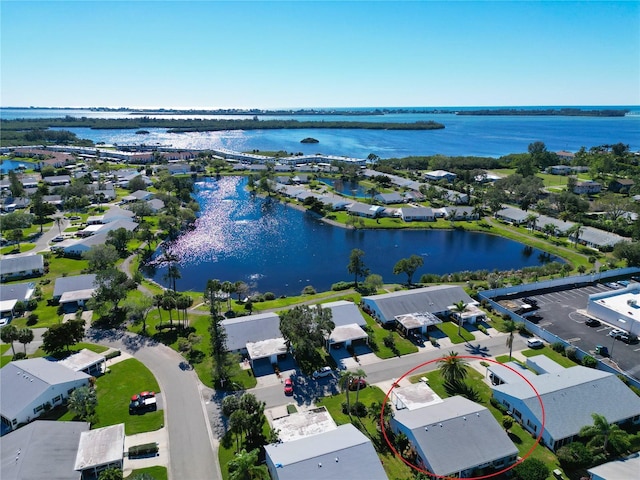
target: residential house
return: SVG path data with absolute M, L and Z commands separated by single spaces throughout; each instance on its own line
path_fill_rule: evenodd
M 83 479 L 91 479 L 98 478 L 100 473 L 104 470 L 111 468 L 122 470 L 123 465 L 125 438 L 125 434 L 124 423 L 118 424 L 81 432 L 75 461 L 74 470 L 80 473 Z
M 573 193 L 578 194 L 595 194 L 599 193 L 602 189 L 602 185 L 600 183 L 590 180 L 584 181 L 578 181 L 573 189 Z
M 50 408 L 61 405 L 74 389 L 89 384 L 90 376 L 82 372 L 76 372 L 56 362 L 41 357 L 23 360 L 17 360 L 9 363 L 0 369 L 0 419 L 3 434 L 20 427 L 41 415 Z
M 445 180 L 450 183 L 454 181 L 458 176 L 454 173 L 442 170 L 436 170 L 434 171 L 426 172 L 424 175 L 424 179 L 430 181 L 438 181 Z
M 221 324 L 227 334 L 227 349 L 232 352 L 247 356 L 253 368 L 255 361 L 268 361 L 272 364 L 277 363 L 278 356 L 288 354 L 288 348 L 280 330 L 280 317 L 274 313 L 258 314 L 222 320 Z
M 83 274 L 74 276 L 60 277 L 55 280 L 54 289 L 52 299 L 62 305 L 68 305 L 72 307 L 74 303 L 79 307 L 84 306 L 85 302 L 91 298 L 97 287 L 96 280 L 96 274 Z
M 347 423 L 334 429 L 295 440 L 266 445 L 265 449 L 267 466 L 272 480 L 297 480 L 306 478 L 317 480 L 334 480 L 338 479 L 361 480 L 380 480 L 388 478 L 370 439 L 357 429 L 354 425 Z
M 579 243 L 595 249 L 612 248 L 616 244 L 623 241 L 631 241 L 630 238 L 623 237 L 614 233 L 594 228 L 595 227 L 581 227 L 579 233 L 577 231 L 569 236 L 570 241 L 575 241 L 576 235 L 578 235 L 577 239 Z
M 152 212 L 156 213 L 161 210 L 165 207 L 165 203 L 162 200 L 153 198 L 155 199 L 148 200 L 147 203 L 151 209 Z
M 614 374 L 581 366 L 574 367 L 548 372 L 548 368 L 537 376 L 530 376 L 525 380 L 516 375 L 499 385 L 493 385 L 493 397 L 511 411 L 514 418 L 528 431 L 533 435 L 538 435 L 542 429 L 542 443 L 553 451 L 577 439 L 581 428 L 593 424 L 592 414 L 596 413 L 605 417 L 608 422 L 619 424 L 630 422 L 636 424 L 640 424 L 640 398 L 636 395 Z M 544 415 L 544 429 L 542 426 Z
M 335 326 L 327 339 L 328 350 L 336 346 L 346 348 L 353 345 L 364 344 L 368 343 L 368 333 L 362 328 L 366 326 L 366 320 L 362 315 L 357 305 L 352 302 L 346 301 L 338 301 L 326 303 L 321 305 L 322 308 L 331 310 L 332 316 L 332 320 Z
M 89 375 L 98 377 L 106 372 L 106 359 L 104 355 L 99 354 L 87 349 L 84 349 L 72 354 L 60 361 L 58 363 L 76 372 L 83 372 Z
M 56 244 L 51 247 L 52 250 L 61 251 L 67 256 L 73 256 L 78 257 L 95 245 L 105 245 L 107 238 L 106 234 L 97 233 L 80 239 L 68 239 Z
M 547 167 L 546 172 L 555 175 L 567 175 L 571 174 L 573 170 L 571 166 L 569 165 L 555 165 Z
M 396 192 L 389 193 L 381 193 L 374 195 L 374 199 L 384 204 L 396 204 L 405 202 L 405 198 L 400 194 Z
M 355 202 L 350 204 L 347 208 L 347 212 L 352 215 L 365 217 L 370 218 L 375 218 L 384 212 L 384 207 L 373 205 L 364 204 L 359 202 Z
M 469 203 L 469 198 L 468 194 L 453 190 L 447 189 L 443 189 L 444 195 L 444 199 L 449 202 L 458 205 L 463 205 Z
M 498 219 L 514 225 L 520 225 L 526 223 L 528 217 L 530 213 L 518 208 L 512 207 L 505 207 L 495 213 L 495 217 Z
M 633 454 L 622 458 L 616 459 L 606 463 L 590 468 L 587 470 L 590 480 L 611 480 L 630 479 L 637 478 L 640 471 L 640 453 L 637 452 Z
M 452 306 L 461 301 L 468 305 L 478 305 L 460 286 L 452 285 L 439 285 L 378 295 L 362 297 L 362 305 L 365 312 L 371 315 L 378 321 L 384 324 L 395 323 L 399 315 L 422 313 L 426 312 L 441 317 L 448 317 L 452 310 Z
M 2 447 L 0 451 L 0 477 L 4 480 L 81 480 L 81 473 L 74 470 L 81 433 L 89 431 L 90 424 L 86 422 L 50 421 L 37 420 L 2 437 Z
M 617 193 L 621 193 L 628 194 L 631 189 L 635 184 L 634 180 L 630 179 L 620 178 L 612 181 L 609 185 L 609 190 Z
M 435 221 L 435 215 L 432 209 L 427 207 L 409 207 L 398 209 L 400 216 L 405 222 L 418 221 Z
M 43 182 L 48 185 L 52 187 L 59 186 L 68 186 L 71 182 L 71 177 L 68 175 L 57 175 L 53 176 L 43 177 Z
M 472 477 L 502 470 L 515 462 L 518 456 L 518 450 L 502 427 L 487 408 L 460 396 L 454 396 L 432 404 L 414 409 L 407 408 L 396 411 L 390 422 L 392 430 L 397 434 L 404 433 L 417 454 L 416 460 L 417 466 L 440 476 L 461 478 Z
M 575 154 L 571 152 L 564 150 L 560 150 L 562 151 L 557 151 L 556 154 L 560 160 L 565 161 L 571 163 L 575 158 Z
M 187 174 L 191 172 L 190 167 L 188 164 L 184 163 L 171 163 L 165 166 L 171 175 L 182 175 Z
M 480 218 L 477 212 L 475 212 L 473 207 L 465 206 L 461 206 L 453 207 L 447 206 L 449 207 L 443 207 L 444 213 L 445 218 L 452 220 L 476 220 Z
M 0 259 L 0 281 L 4 282 L 20 278 L 24 278 L 40 276 L 44 274 L 44 259 L 42 255 L 36 255 L 30 255 Z
M 122 198 L 122 202 L 128 203 L 138 201 L 147 201 L 153 198 L 154 193 L 144 190 L 138 190 Z
M 5 285 L 0 285 L 0 317 L 12 319 L 15 314 L 15 307 L 18 302 L 28 302 L 32 297 L 36 287 L 34 282 L 28 283 L 16 283 Z

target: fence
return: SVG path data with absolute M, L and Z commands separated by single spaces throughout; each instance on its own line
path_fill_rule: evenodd
M 640 268 L 625 268 L 592 274 L 575 276 L 552 280 L 497 289 L 481 291 L 478 295 L 481 301 L 486 300 L 498 314 L 507 314 L 514 322 L 523 323 L 528 331 L 551 344 L 560 343 L 567 347 L 575 347 L 577 358 L 581 361 L 586 356 L 591 356 L 590 353 L 584 351 L 563 339 L 506 308 L 493 300 L 492 298 L 550 289 L 566 286 L 578 286 L 618 277 L 627 276 L 640 273 Z M 635 387 L 640 388 L 640 382 L 626 373 L 617 369 L 600 359 L 598 359 L 597 369 L 618 375 L 622 375 Z

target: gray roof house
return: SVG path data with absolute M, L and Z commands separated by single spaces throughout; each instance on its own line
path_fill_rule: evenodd
M 450 311 L 450 307 L 461 300 L 467 304 L 477 304 L 460 286 L 440 285 L 396 292 L 380 295 L 362 297 L 362 301 L 364 310 L 382 323 L 395 322 L 395 317 L 400 315 L 425 312 L 437 315 L 447 315 Z
M 12 318 L 14 315 L 14 308 L 18 302 L 26 302 L 31 298 L 35 290 L 35 283 L 21 283 L 5 285 L 0 285 L 0 317 L 5 318 Z
M 389 193 L 380 193 L 374 196 L 374 199 L 381 202 L 381 203 L 388 204 L 404 203 L 406 201 L 404 197 L 400 194 L 396 192 Z
M 6 258 L 0 260 L 0 281 L 6 281 L 18 278 L 38 276 L 42 275 L 44 272 L 44 259 L 42 255 L 27 255 L 25 256 Z
M 585 226 L 580 229 L 578 241 L 590 247 L 595 248 L 613 247 L 616 244 L 623 241 L 630 241 L 632 240 L 613 233 L 591 227 Z M 570 239 L 574 239 L 575 234 L 569 236 Z
M 325 480 L 347 479 L 352 480 L 379 480 L 388 478 L 373 446 L 370 440 L 352 424 L 344 424 L 332 430 L 291 441 L 272 444 L 265 446 L 267 467 L 273 480 L 298 480 L 302 479 Z
M 432 208 L 425 207 L 409 207 L 398 209 L 401 217 L 405 222 L 416 221 L 435 221 L 435 215 Z
M 61 304 L 76 302 L 81 304 L 92 296 L 96 288 L 96 274 L 84 274 L 74 276 L 57 278 L 54 286 L 53 299 L 58 301 Z
M 353 215 L 371 218 L 374 218 L 380 214 L 384 211 L 384 207 L 372 205 L 368 205 L 363 203 L 358 202 L 354 202 L 347 207 L 347 212 Z
M 80 480 L 81 476 L 79 472 L 74 471 L 74 467 L 81 433 L 89 430 L 90 425 L 85 422 L 42 421 L 38 420 L 8 434 L 2 438 L 2 449 L 0 449 L 0 478 L 7 480 Z
M 351 302 L 345 300 L 321 304 L 322 309 L 330 309 L 332 313 L 332 317 L 335 327 L 327 339 L 329 347 L 333 344 L 344 344 L 347 348 L 353 342 L 358 340 L 366 342 L 368 339 L 368 333 L 361 328 L 366 325 L 366 320 L 362 315 L 357 305 Z
M 497 219 L 505 221 L 515 225 L 519 225 L 526 222 L 529 213 L 525 211 L 518 208 L 512 207 L 505 207 L 494 214 Z
M 77 372 L 61 364 L 41 358 L 12 361 L 0 370 L 0 410 L 1 430 L 3 434 L 31 421 L 45 412 L 46 408 L 60 405 L 75 388 L 89 384 L 90 376 L 82 372 Z
M 280 317 L 274 313 L 263 313 L 254 315 L 222 320 L 221 324 L 224 328 L 227 335 L 227 349 L 232 352 L 247 353 L 252 365 L 255 360 L 270 358 L 271 363 L 276 363 L 278 355 L 287 353 L 287 346 L 280 330 Z
M 555 451 L 560 447 L 573 441 L 582 427 L 593 424 L 592 412 L 602 415 L 611 423 L 622 423 L 628 421 L 640 424 L 640 398 L 636 395 L 614 374 L 581 366 L 576 366 L 558 371 L 552 371 L 547 367 L 543 369 L 550 373 L 543 373 L 528 379 L 540 395 L 544 407 L 545 423 L 542 438 L 543 444 Z M 529 384 L 519 377 L 493 387 L 493 396 L 510 410 L 515 418 L 532 434 L 539 434 L 542 424 L 542 408 L 536 394 Z
M 637 452 L 629 456 L 611 461 L 610 462 L 593 467 L 587 470 L 590 475 L 590 480 L 616 480 L 637 478 L 640 471 L 640 453 Z
M 502 470 L 517 460 L 518 450 L 487 408 L 460 396 L 445 398 L 441 402 L 415 409 L 405 409 L 397 410 L 391 420 L 391 428 L 395 433 L 403 432 L 417 452 L 416 465 L 441 476 L 467 477 L 485 473 L 484 469 Z

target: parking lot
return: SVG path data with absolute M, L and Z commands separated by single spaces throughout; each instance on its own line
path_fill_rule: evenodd
M 621 369 L 627 371 L 631 376 L 640 379 L 640 343 L 627 344 L 608 335 L 613 328 L 605 323 L 591 327 L 584 324 L 588 317 L 585 315 L 588 302 L 588 295 L 613 290 L 608 286 L 598 283 L 592 285 L 562 290 L 547 291 L 537 294 L 530 292 L 524 296 L 537 302 L 538 309 L 535 316 L 530 319 L 539 326 L 563 339 L 597 358 L 604 358 L 595 353 L 597 344 L 607 347 L 611 360 Z M 524 303 L 523 297 L 514 300 L 519 300 Z

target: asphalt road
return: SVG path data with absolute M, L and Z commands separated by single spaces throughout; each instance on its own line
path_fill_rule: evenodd
M 401 378 L 408 370 L 416 369 L 409 376 L 439 368 L 435 362 L 420 368 L 421 364 L 447 356 L 452 350 L 462 356 L 492 357 L 503 354 L 508 353 L 509 349 L 506 345 L 506 335 L 488 337 L 469 343 L 459 344 L 452 347 L 431 350 L 380 361 L 362 366 L 367 375 L 366 379 L 368 383 L 376 383 Z M 288 397 L 284 395 L 283 386 L 279 384 L 250 390 L 258 398 L 266 403 L 266 408 L 271 408 L 293 402 L 300 406 L 312 403 L 315 399 L 324 395 L 339 391 L 336 378 L 325 378 L 317 381 L 304 377 L 294 376 L 294 397 Z M 526 340 L 517 334 L 514 338 L 513 350 L 526 349 Z
M 203 408 L 199 379 L 194 371 L 184 367 L 184 359 L 176 352 L 165 346 L 122 331 L 89 330 L 86 336 L 94 342 L 123 350 L 131 354 L 149 368 L 159 383 L 165 406 L 165 419 L 168 431 L 170 460 L 169 479 L 208 480 L 219 480 L 221 476 L 208 419 Z

